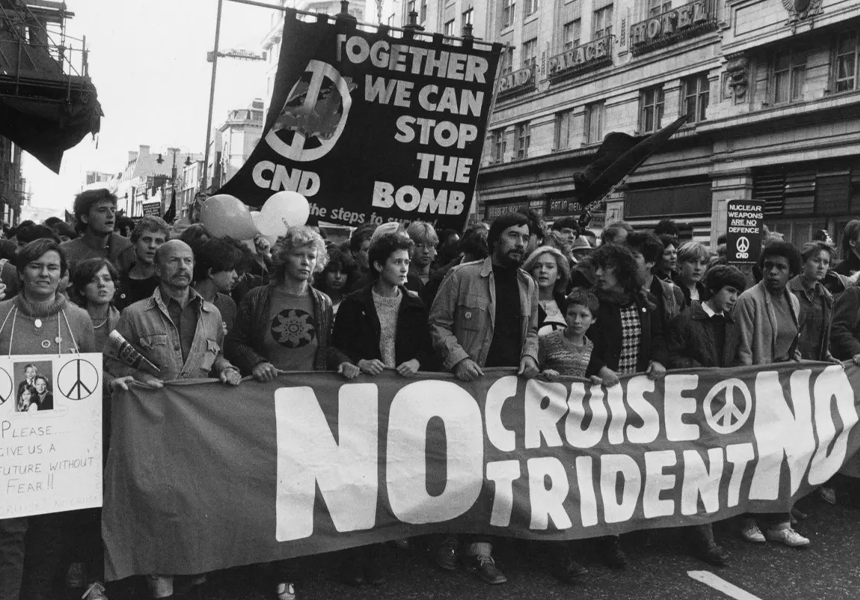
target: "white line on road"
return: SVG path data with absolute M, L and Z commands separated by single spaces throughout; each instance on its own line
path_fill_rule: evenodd
M 708 571 L 689 571 L 688 574 L 693 579 L 703 583 L 716 590 L 736 600 L 761 600 L 760 598 L 744 590 Z

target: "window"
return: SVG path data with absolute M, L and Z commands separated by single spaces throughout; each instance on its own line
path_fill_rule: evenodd
M 682 92 L 684 105 L 682 110 L 688 115 L 687 123 L 696 123 L 706 120 L 706 112 L 709 102 L 709 88 L 710 86 L 707 74 L 706 73 L 687 78 L 683 82 Z
M 837 44 L 836 63 L 836 71 L 835 92 L 841 92 L 857 89 L 858 42 L 858 31 L 852 31 L 840 34 Z
M 420 9 L 419 21 L 422 22 L 426 21 L 427 17 L 427 0 L 421 0 Z
M 454 36 L 454 18 L 444 23 L 444 27 L 443 32 L 445 36 Z
M 524 42 L 522 52 L 522 68 L 534 68 L 536 64 L 537 44 L 537 38 L 533 38 Z
M 581 29 L 581 19 L 577 19 L 564 24 L 562 33 L 563 49 L 567 50 L 580 45 Z
M 538 0 L 525 0 L 525 14 L 530 15 L 534 14 L 538 9 Z
M 556 113 L 555 124 L 555 137 L 554 150 L 563 150 L 571 147 L 572 121 L 572 110 Z
M 641 133 L 648 133 L 656 131 L 660 129 L 664 105 L 664 93 L 661 85 L 660 87 L 651 88 L 643 91 L 640 96 L 640 127 Z
M 473 8 L 469 8 L 469 9 L 463 12 L 461 21 L 463 26 L 468 25 L 473 25 Z
M 516 4 L 514 0 L 502 0 L 502 26 L 503 28 L 511 26 L 514 22 L 515 12 L 515 4 Z
M 805 81 L 806 53 L 795 50 L 788 50 L 776 55 L 774 60 L 773 81 L 773 102 L 777 104 L 801 100 L 803 96 L 803 88 Z
M 585 112 L 584 140 L 586 144 L 592 144 L 601 142 L 603 135 L 603 126 L 605 106 L 604 102 L 602 101 L 586 105 Z
M 525 159 L 528 155 L 528 149 L 530 141 L 530 124 L 527 122 L 516 125 L 515 128 L 514 150 L 516 159 Z
M 407 16 L 413 12 L 417 12 L 416 0 L 409 0 L 407 4 Z M 408 23 L 408 18 L 407 21 Z
M 506 149 L 505 136 L 505 131 L 502 129 L 491 132 L 491 162 L 495 163 L 499 163 L 503 162 Z
M 612 34 L 612 29 L 613 7 L 611 4 L 603 8 L 594 11 L 593 20 L 593 35 L 592 39 L 595 40 Z
M 671 0 L 648 0 L 648 17 L 650 18 L 661 14 L 670 10 L 672 6 Z
M 513 70 L 513 58 L 514 46 L 507 46 L 503 49 L 500 61 L 500 71 L 502 76 L 510 74 Z

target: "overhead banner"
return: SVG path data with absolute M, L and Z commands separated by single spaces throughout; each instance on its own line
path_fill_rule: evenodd
M 310 225 L 320 221 L 355 226 L 393 221 L 429 221 L 439 228 L 464 228 L 474 191 L 491 106 L 501 45 L 477 41 L 444 39 L 439 35 L 371 28 L 321 14 L 308 23 L 309 16 L 287 8 L 279 63 L 262 138 L 241 170 L 218 192 L 233 195 L 258 210 L 272 194 L 286 189 L 306 196 L 310 205 Z
M 85 354 L 14 356 L 0 358 L 0 519 L 29 516 L 102 506 L 102 354 Z
M 860 367 L 818 363 L 787 363 L 767 368 L 680 370 L 655 383 L 643 375 L 622 377 L 621 384 L 608 389 L 583 381 L 526 381 L 505 370 L 490 370 L 479 382 L 463 383 L 440 373 L 405 379 L 389 372 L 348 382 L 333 373 L 286 374 L 267 384 L 244 381 L 239 391 L 215 382 L 169 384 L 157 391 L 136 387 L 114 399 L 112 445 L 107 468 L 103 531 L 109 580 L 147 573 L 193 574 L 442 531 L 560 540 L 619 534 L 633 530 L 700 524 L 747 512 L 787 512 L 794 501 L 830 479 L 860 447 L 855 390 L 860 389 Z

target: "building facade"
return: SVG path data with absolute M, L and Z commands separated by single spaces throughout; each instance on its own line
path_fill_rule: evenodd
M 25 182 L 22 176 L 22 169 L 21 165 L 22 153 L 21 147 L 5 137 L 0 136 L 0 209 L 2 209 L 2 221 L 13 226 L 19 221 L 21 206 L 25 188 Z
M 593 229 L 620 218 L 644 228 L 670 217 L 687 226 L 695 239 L 712 244 L 726 228 L 725 203 L 731 199 L 760 199 L 766 202 L 766 224 L 799 245 L 817 229 L 828 229 L 835 239 L 860 205 L 860 3 L 850 0 L 592 0 L 417 0 L 404 3 L 404 13 L 394 16 L 403 24 L 412 10 L 425 30 L 457 35 L 470 23 L 475 37 L 505 43 L 496 101 L 489 125 L 478 184 L 477 218 L 489 219 L 527 205 L 551 219 L 580 212 L 572 176 L 592 161 L 604 136 L 611 130 L 639 136 L 658 130 L 685 113 L 689 119 L 668 144 L 609 194 L 604 215 L 597 215 Z

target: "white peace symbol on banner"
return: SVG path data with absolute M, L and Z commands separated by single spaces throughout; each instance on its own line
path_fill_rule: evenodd
M 57 387 L 62 395 L 71 400 L 82 400 L 88 397 L 97 390 L 100 382 L 99 372 L 91 362 L 82 359 L 68 361 L 60 370 L 57 377 Z
M 333 84 L 328 93 L 338 92 L 342 111 L 339 121 L 330 136 L 309 136 L 301 131 L 302 127 L 296 127 L 293 133 L 292 140 L 288 143 L 282 140 L 276 132 L 282 129 L 273 126 L 264 139 L 273 150 L 287 159 L 303 162 L 314 161 L 326 155 L 336 144 L 344 129 L 351 105 L 349 85 L 335 68 L 328 64 L 317 60 L 311 60 L 305 72 L 312 75 L 306 91 L 303 104 L 299 107 L 288 106 L 301 92 L 305 84 L 300 80 L 294 85 L 281 111 L 279 119 L 292 115 L 296 122 L 302 122 L 313 127 L 315 118 L 318 122 L 321 117 L 316 110 L 318 103 L 322 104 L 321 92 L 326 78 Z M 318 141 L 320 145 L 314 148 L 304 148 L 309 137 Z M 330 102 L 325 107 L 331 109 Z
M 739 237 L 736 243 L 736 247 L 738 251 L 744 253 L 749 250 L 750 243 L 747 237 L 743 236 Z
M 706 396 L 703 404 L 704 414 L 709 425 L 717 434 L 728 434 L 737 431 L 747 422 L 752 410 L 752 399 L 748 388 L 742 381 L 736 378 L 730 378 L 715 385 Z M 739 390 L 740 394 L 743 398 L 743 407 L 739 408 L 735 400 L 735 389 Z M 722 394 L 724 401 L 719 409 L 714 413 L 714 401 Z

